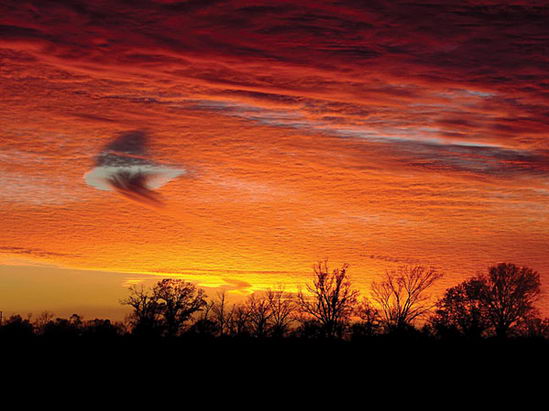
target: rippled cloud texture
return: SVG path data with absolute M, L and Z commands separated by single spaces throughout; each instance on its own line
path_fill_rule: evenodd
M 303 279 L 313 261 L 323 257 L 349 262 L 358 281 L 366 284 L 385 268 L 402 261 L 424 261 L 445 268 L 447 286 L 497 261 L 511 261 L 535 267 L 549 283 L 549 172 L 548 125 L 549 7 L 537 1 L 291 1 L 41 1 L 0 0 L 0 111 L 1 223 L 7 248 L 39 250 L 59 263 L 82 267 L 191 274 L 199 271 L 203 280 L 230 275 L 255 287 Z M 148 129 L 155 164 L 183 164 L 188 175 L 158 190 L 172 202 L 168 213 L 156 213 L 105 195 L 82 183 L 82 176 L 95 166 L 93 159 L 117 134 Z

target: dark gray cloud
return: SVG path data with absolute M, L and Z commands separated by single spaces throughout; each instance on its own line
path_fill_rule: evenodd
M 126 198 L 148 205 L 159 206 L 163 204 L 162 197 L 154 189 L 159 188 L 174 178 L 186 172 L 182 169 L 158 164 L 151 159 L 147 147 L 147 134 L 142 131 L 132 131 L 123 133 L 107 144 L 97 157 L 95 167 L 84 176 L 85 180 L 89 185 L 101 190 L 115 191 Z
M 77 255 L 71 254 L 53 252 L 41 249 L 35 248 L 31 248 L 8 246 L 0 246 L 0 253 L 12 254 L 25 255 L 33 256 L 42 258 L 49 257 L 77 257 Z

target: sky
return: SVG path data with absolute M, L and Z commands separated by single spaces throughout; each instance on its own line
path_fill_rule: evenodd
M 539 306 L 549 316 L 549 78 L 549 8 L 543 1 L 427 0 L 318 1 L 168 0 L 0 0 L 0 311 L 27 313 L 48 310 L 60 315 L 83 312 L 87 317 L 123 317 L 118 301 L 126 295 L 128 286 L 169 276 L 192 281 L 213 293 L 224 288 L 239 297 L 280 284 L 293 291 L 311 278 L 313 263 L 327 257 L 333 267 L 349 262 L 352 281 L 367 297 L 370 283 L 403 263 L 434 266 L 445 275 L 433 290 L 433 296 L 500 261 L 529 266 L 540 273 L 544 289 Z

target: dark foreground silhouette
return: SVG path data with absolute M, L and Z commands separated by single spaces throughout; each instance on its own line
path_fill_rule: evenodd
M 325 261 L 314 265 L 313 279 L 306 289 L 295 294 L 286 292 L 281 288 L 253 294 L 244 303 L 230 304 L 224 293 L 208 299 L 204 291 L 183 280 L 163 279 L 152 288 L 133 287 L 122 303 L 132 308 L 125 322 L 112 322 L 107 319 L 86 320 L 75 314 L 68 318 L 57 318 L 46 312 L 35 318 L 15 315 L 3 320 L 0 326 L 0 347 L 4 361 L 47 363 L 46 369 L 63 363 L 73 367 L 121 367 L 135 371 L 174 367 L 197 373 L 246 370 L 295 374 L 301 372 L 325 375 L 328 369 L 334 378 L 342 373 L 369 370 L 388 374 L 404 370 L 411 375 L 456 372 L 494 372 L 509 376 L 510 370 L 531 367 L 547 369 L 549 349 L 549 320 L 538 318 L 534 303 L 539 295 L 540 283 L 538 273 L 528 268 L 505 263 L 491 267 L 487 275 L 479 275 L 448 289 L 439 301 L 431 302 L 427 290 L 441 275 L 432 269 L 421 267 L 402 267 L 386 274 L 383 280 L 373 284 L 371 299 L 360 299 L 347 274 L 348 266 L 331 270 Z
M 309 397 L 311 387 L 328 391 L 321 398 L 350 390 L 351 384 L 355 384 L 362 390 L 374 391 L 396 385 L 399 395 L 423 388 L 430 380 L 447 389 L 456 384 L 463 384 L 471 389 L 489 384 L 513 384 L 516 391 L 515 381 L 528 385 L 527 381 L 542 382 L 549 365 L 549 345 L 545 339 L 491 339 L 476 341 L 444 341 L 422 336 L 375 336 L 351 341 L 341 340 L 287 338 L 281 339 L 258 339 L 250 337 L 222 337 L 208 338 L 187 336 L 150 338 L 127 335 L 113 338 L 93 336 L 70 338 L 52 338 L 38 337 L 30 340 L 0 344 L 0 350 L 3 354 L 3 373 L 13 376 L 10 365 L 24 378 L 40 376 L 42 382 L 61 374 L 63 381 L 68 380 L 77 385 L 90 379 L 102 387 L 118 388 L 125 384 L 150 395 L 151 384 L 189 392 L 194 387 L 214 389 L 213 395 L 219 395 L 218 387 L 228 390 L 229 398 L 243 390 L 277 390 L 279 398 L 288 390 L 297 390 L 299 395 Z M 321 402 L 320 391 L 312 399 Z M 430 390 L 437 386 L 429 382 Z

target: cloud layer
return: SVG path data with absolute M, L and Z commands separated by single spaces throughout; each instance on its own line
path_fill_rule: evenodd
M 160 89 L 152 96 L 101 95 L 102 98 L 138 100 L 151 105 L 179 105 L 197 97 L 234 114 L 283 127 L 321 130 L 332 135 L 369 139 L 379 142 L 406 141 L 406 154 L 417 156 L 416 166 L 483 174 L 547 174 L 548 153 L 543 142 L 547 121 L 547 24 L 549 10 L 536 2 L 447 1 L 442 5 L 425 2 L 374 1 L 365 5 L 355 1 L 301 2 L 193 1 L 172 2 L 78 1 L 3 1 L 0 34 L 4 47 L 28 52 L 27 57 L 67 70 L 120 80 L 142 81 Z M 444 145 L 442 158 L 433 164 L 422 161 L 425 157 L 439 157 L 438 145 Z M 486 160 L 488 168 L 477 165 Z
M 0 5 L 0 122 L 0 149 L 2 220 L 7 246 L 89 256 L 89 267 L 157 271 L 159 257 L 167 273 L 191 266 L 207 270 L 241 270 L 249 272 L 295 272 L 295 276 L 246 275 L 244 280 L 253 286 L 284 277 L 287 283 L 301 277 L 315 259 L 327 256 L 353 263 L 363 285 L 389 264 L 421 260 L 447 267 L 449 284 L 495 261 L 512 259 L 549 274 L 549 163 L 548 136 L 549 9 L 542 2 L 521 0 L 373 1 L 157 1 L 1 0 Z M 132 130 L 150 130 L 149 148 L 156 164 L 183 164 L 190 177 L 183 185 L 176 180 L 160 190 L 174 200 L 170 210 L 161 215 L 116 203 L 82 183 L 82 175 L 98 165 L 92 158 L 111 142 L 112 136 Z M 151 181 L 125 176 L 110 183 L 137 193 Z M 113 148 L 109 158 L 140 158 L 143 154 Z

